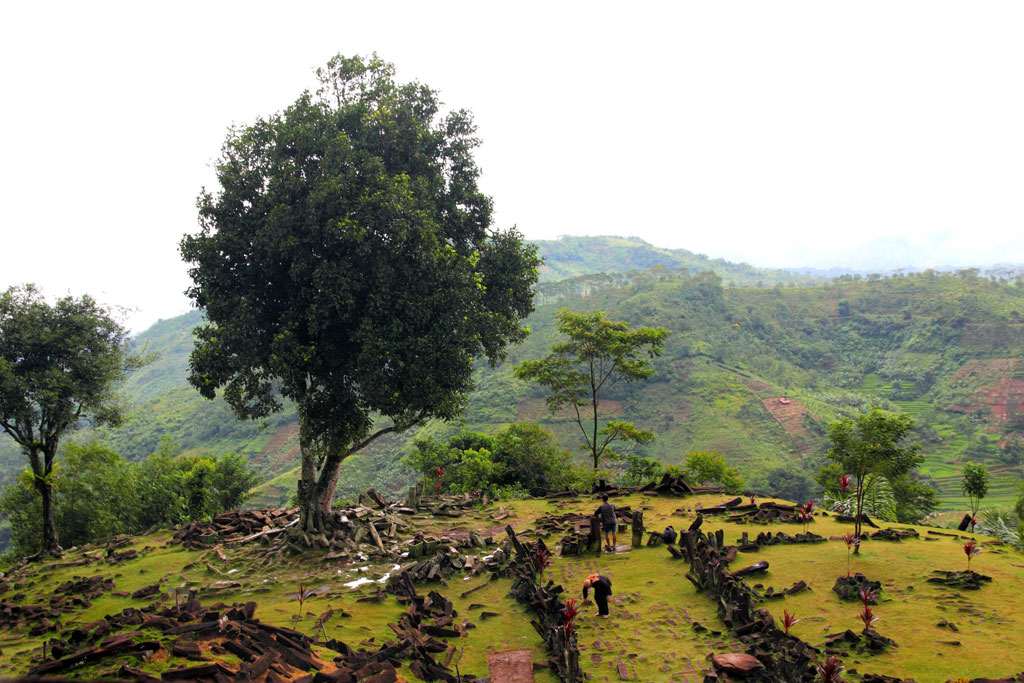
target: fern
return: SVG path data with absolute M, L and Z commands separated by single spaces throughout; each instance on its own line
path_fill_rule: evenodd
M 1014 528 L 1015 516 L 1011 511 L 1003 510 L 988 510 L 983 514 L 983 519 L 977 528 L 977 532 L 994 537 L 1017 548 L 1024 550 L 1024 536 L 1019 528 Z
M 884 476 L 869 474 L 866 479 L 863 513 L 873 518 L 893 522 L 897 521 L 896 514 L 896 500 L 890 483 Z M 851 516 L 855 514 L 855 508 L 856 502 L 853 493 L 842 496 L 835 496 L 825 495 L 823 501 L 825 507 L 830 511 Z

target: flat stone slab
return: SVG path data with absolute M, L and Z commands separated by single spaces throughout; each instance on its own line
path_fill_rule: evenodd
M 748 654 L 732 653 L 730 654 L 715 654 L 712 658 L 712 662 L 715 668 L 726 673 L 744 677 L 750 676 L 764 668 L 760 661 Z
M 488 653 L 488 663 L 489 677 L 492 683 L 533 683 L 534 679 L 531 649 L 518 649 Z

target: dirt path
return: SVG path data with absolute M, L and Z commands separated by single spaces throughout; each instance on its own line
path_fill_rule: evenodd
M 488 658 L 489 679 L 493 683 L 533 683 L 534 679 L 533 673 L 531 652 L 528 648 L 489 653 Z

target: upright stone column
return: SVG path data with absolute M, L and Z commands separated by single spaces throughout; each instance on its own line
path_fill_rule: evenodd
M 640 509 L 632 512 L 632 547 L 637 548 L 641 547 L 645 528 L 643 520 L 643 513 Z
M 599 517 L 595 515 L 590 517 L 590 543 L 588 549 L 597 553 L 597 554 L 601 554 L 603 546 L 603 540 L 601 530 L 601 522 Z

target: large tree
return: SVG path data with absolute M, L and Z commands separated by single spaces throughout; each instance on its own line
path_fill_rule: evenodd
M 584 438 L 584 447 L 597 470 L 602 459 L 615 453 L 610 446 L 617 441 L 643 442 L 654 438 L 651 432 L 639 430 L 629 421 L 609 421 L 601 428 L 600 408 L 602 401 L 619 382 L 631 382 L 651 377 L 656 373 L 649 365 L 649 359 L 661 354 L 661 343 L 670 333 L 662 327 L 643 327 L 631 330 L 626 322 L 606 319 L 602 311 L 578 313 L 563 308 L 557 312 L 558 330 L 569 338 L 553 345 L 547 358 L 520 362 L 515 371 L 518 378 L 534 381 L 550 390 L 546 403 L 553 413 L 568 407 Z
M 28 458 L 32 485 L 40 496 L 42 507 L 41 553 L 62 555 L 54 515 L 52 477 L 61 439 L 87 418 L 95 424 L 117 425 L 124 415 L 114 388 L 141 360 L 126 351 L 127 331 L 112 317 L 110 312 L 88 296 L 60 298 L 51 306 L 34 286 L 8 288 L 0 297 L 0 427 L 11 436 Z
M 299 414 L 302 469 L 298 487 L 302 531 L 317 532 L 326 524 L 342 461 L 385 433 L 402 431 L 430 418 L 452 419 L 462 413 L 476 357 L 498 362 L 508 344 L 525 338 L 521 320 L 530 313 L 539 260 L 514 229 L 502 231 L 491 228 L 492 201 L 477 188 L 478 169 L 471 154 L 478 143 L 470 114 L 460 109 L 442 115 L 437 93 L 424 84 L 395 82 L 393 66 L 376 58 L 336 57 L 317 73 L 322 87 L 315 93 L 305 92 L 286 110 L 229 132 L 216 168 L 220 192 L 199 195 L 200 232 L 183 237 L 181 250 L 195 285 L 187 293 L 204 312 L 208 323 L 197 329 L 189 381 L 209 399 L 219 387 L 239 418 L 260 418 L 280 409 L 283 397 L 295 402 Z
M 906 476 L 923 461 L 919 445 L 905 443 L 913 429 L 913 421 L 908 415 L 891 413 L 874 408 L 870 412 L 831 423 L 828 430 L 831 443 L 827 456 L 846 474 L 853 475 L 855 534 L 860 537 L 865 499 L 869 494 L 871 483 L 879 477 L 892 481 Z

